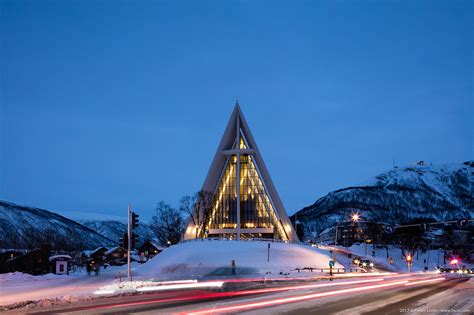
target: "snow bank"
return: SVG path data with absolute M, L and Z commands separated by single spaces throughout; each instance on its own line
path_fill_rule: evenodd
M 368 245 L 367 251 L 364 244 L 355 244 L 348 248 L 340 247 L 338 248 L 351 252 L 355 255 L 374 261 L 376 267 L 392 271 L 401 272 L 407 272 L 408 270 L 405 259 L 400 248 L 393 246 L 388 246 L 387 249 L 383 248 L 377 248 L 375 254 L 375 258 L 372 254 L 373 247 Z M 428 271 L 432 271 L 436 270 L 438 266 L 450 268 L 449 259 L 445 261 L 443 258 L 444 253 L 443 250 L 428 250 L 424 252 L 421 251 L 415 252 L 410 270 L 413 272 L 419 272 L 424 271 L 425 266 L 428 267 Z M 457 267 L 465 265 L 468 268 L 473 268 L 474 265 L 466 262 L 461 262 Z M 392 265 L 387 262 L 387 254 L 394 259 L 394 264 Z M 348 267 L 353 259 L 348 259 L 342 263 Z M 340 261 L 341 261 L 347 258 L 342 255 Z
M 193 241 L 175 245 L 167 249 L 142 266 L 138 267 L 136 271 L 139 276 L 144 278 L 173 279 L 184 277 L 222 276 L 228 275 L 231 271 L 231 261 L 235 261 L 237 275 L 242 276 L 265 275 L 276 275 L 294 273 L 296 268 L 310 267 L 315 268 L 328 268 L 331 258 L 326 251 L 302 245 L 282 243 L 271 243 L 260 241 L 232 241 L 205 240 L 201 241 Z M 270 243 L 270 258 L 267 262 L 268 248 Z M 335 268 L 343 268 L 343 265 L 336 264 Z

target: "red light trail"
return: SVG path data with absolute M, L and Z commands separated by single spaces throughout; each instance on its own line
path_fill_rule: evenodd
M 412 285 L 437 281 L 445 280 L 445 278 L 436 278 L 427 280 L 417 281 L 409 283 L 409 280 L 394 281 L 386 283 L 345 289 L 334 290 L 332 291 L 308 294 L 290 297 L 274 299 L 256 302 L 234 305 L 230 306 L 199 310 L 183 313 L 190 315 L 232 312 L 246 310 L 256 308 L 267 307 L 289 303 L 298 302 L 312 299 L 349 293 L 354 293 L 367 291 L 375 289 L 378 289 L 403 285 Z

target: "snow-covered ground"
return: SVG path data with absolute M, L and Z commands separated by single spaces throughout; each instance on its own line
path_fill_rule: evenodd
M 56 275 L 50 274 L 39 276 L 33 276 L 21 273 L 0 274 L 0 306 L 10 305 L 16 303 L 49 299 L 61 301 L 71 301 L 94 298 L 99 293 L 109 290 L 124 292 L 152 285 L 158 285 L 157 281 L 180 279 L 191 281 L 204 278 L 217 278 L 229 276 L 246 277 L 263 277 L 302 276 L 310 273 L 299 273 L 294 269 L 307 267 L 318 268 L 328 268 L 329 260 L 328 251 L 301 245 L 280 243 L 270 243 L 270 258 L 268 262 L 268 242 L 230 241 L 206 241 L 208 240 L 182 243 L 168 248 L 148 262 L 142 265 L 132 262 L 132 272 L 135 281 L 131 283 L 127 282 L 120 282 L 119 278 L 126 279 L 126 266 L 101 269 L 99 276 L 89 275 L 83 270 L 69 275 Z M 231 260 L 235 260 L 235 275 L 232 275 Z M 335 268 L 340 268 L 344 266 L 336 263 Z
M 94 295 L 93 292 L 102 286 L 118 281 L 119 277 L 126 277 L 126 266 L 110 267 L 106 269 L 101 269 L 99 275 L 95 276 L 93 273 L 89 276 L 84 270 L 68 275 L 61 275 L 49 274 L 37 276 L 16 272 L 14 273 L 0 274 L 0 306 L 8 305 L 21 302 L 48 299 L 58 299 L 68 301 L 72 301 L 80 299 L 86 299 Z M 136 270 L 137 264 L 133 262 L 132 267 Z
M 373 247 L 369 245 L 366 247 L 365 244 L 353 245 L 350 247 L 337 247 L 342 251 L 347 251 L 352 253 L 352 258 L 349 259 L 346 254 L 337 253 L 336 260 L 343 265 L 348 268 L 355 255 L 374 261 L 376 267 L 397 272 L 407 272 L 408 270 L 405 258 L 402 253 L 401 249 L 391 246 L 388 247 L 388 256 L 393 258 L 394 263 L 390 264 L 387 258 L 387 249 L 383 248 L 377 248 L 375 251 L 375 258 L 372 254 Z M 428 271 L 432 271 L 436 270 L 438 266 L 443 267 L 450 267 L 448 258 L 445 266 L 443 258 L 445 252 L 440 249 L 438 250 L 429 250 L 425 252 L 419 251 L 414 253 L 410 272 L 423 272 L 426 265 L 428 267 Z M 465 266 L 473 269 L 474 265 L 463 262 L 460 262 L 457 267 Z M 409 254 L 406 251 L 405 254 Z
M 159 279 L 174 279 L 184 277 L 198 277 L 210 275 L 229 275 L 233 259 L 235 261 L 236 269 L 236 275 L 245 276 L 265 275 L 269 277 L 297 273 L 294 269 L 307 267 L 318 268 L 328 268 L 331 258 L 328 251 L 303 245 L 280 243 L 272 243 L 256 241 L 229 241 L 206 240 L 187 242 L 170 247 L 137 270 L 139 275 L 144 275 Z M 270 244 L 270 256 L 268 262 L 268 244 Z M 343 268 L 341 264 L 336 264 L 334 268 Z

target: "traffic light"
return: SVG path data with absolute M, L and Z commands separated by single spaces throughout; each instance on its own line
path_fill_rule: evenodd
M 458 264 L 458 260 L 456 259 L 452 259 L 450 262 L 451 265 L 455 265 Z
M 131 238 L 131 247 L 132 249 L 136 248 L 136 245 L 138 241 L 138 236 L 134 233 L 132 233 Z
M 122 235 L 124 236 L 119 239 L 119 246 L 126 249 L 128 248 L 128 237 L 127 233 L 125 233 Z
M 138 222 L 139 224 L 139 215 L 137 213 L 133 212 L 132 213 L 132 229 L 136 229 L 139 225 Z

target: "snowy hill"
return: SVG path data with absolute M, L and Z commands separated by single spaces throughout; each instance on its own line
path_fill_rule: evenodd
M 43 243 L 50 243 L 53 249 L 77 250 L 89 248 L 95 248 L 101 245 L 109 246 L 113 245 L 113 241 L 97 233 L 91 229 L 55 213 L 41 209 L 13 204 L 0 200 L 0 248 L 17 248 L 30 249 L 39 247 Z
M 104 236 L 117 242 L 118 242 L 119 238 L 123 236 L 124 232 L 127 230 L 127 226 L 126 222 L 122 222 L 114 220 L 95 221 L 89 220 L 79 220 L 78 222 Z M 145 223 L 139 222 L 139 225 L 137 229 L 138 241 L 138 246 L 140 246 L 144 241 L 152 239 L 156 237 L 154 232 Z
M 393 224 L 404 223 L 416 218 L 420 218 L 436 220 L 449 220 L 474 217 L 474 161 L 463 163 L 437 166 L 417 165 L 394 169 L 376 176 L 368 185 L 344 188 L 330 193 L 316 201 L 313 205 L 304 208 L 297 212 L 297 218 L 305 226 L 305 235 L 310 235 L 314 232 L 318 233 L 328 227 L 332 226 L 338 221 L 347 221 L 352 212 L 359 212 L 364 219 Z
M 136 274 L 159 279 L 171 279 L 191 277 L 213 276 L 231 276 L 231 261 L 235 261 L 237 276 L 261 276 L 266 275 L 270 277 L 282 274 L 297 274 L 296 268 L 327 268 L 331 258 L 328 251 L 298 244 L 270 243 L 270 254 L 268 262 L 268 242 L 260 241 L 243 241 L 206 240 L 202 241 L 190 241 L 171 246 L 145 264 L 136 269 Z M 340 264 L 336 263 L 334 268 L 343 268 Z

